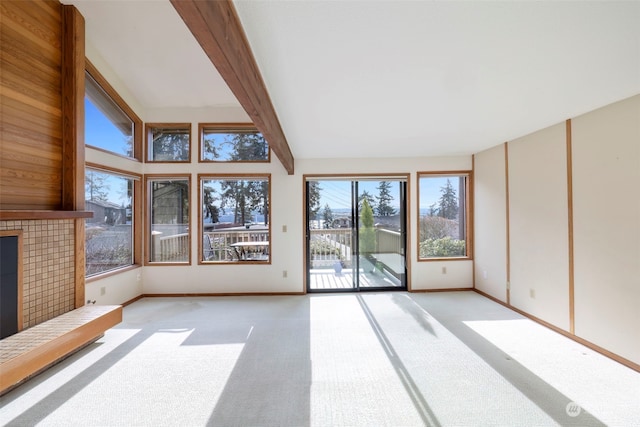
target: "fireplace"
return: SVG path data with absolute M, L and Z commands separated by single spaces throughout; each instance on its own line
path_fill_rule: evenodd
M 18 330 L 26 329 L 75 309 L 75 219 L 58 219 L 0 220 L 0 236 L 22 236 L 17 240 L 22 243 L 18 250 L 18 298 L 22 300 L 17 302 Z M 4 248 L 1 258 L 5 258 Z

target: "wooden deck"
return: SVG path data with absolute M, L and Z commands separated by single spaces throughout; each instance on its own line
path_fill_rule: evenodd
M 343 269 L 342 273 L 336 273 L 331 269 L 311 269 L 308 287 L 310 290 L 331 289 L 354 289 L 353 278 L 353 272 L 348 269 Z M 384 275 L 378 274 L 365 273 L 361 271 L 359 275 L 359 284 L 361 288 L 386 287 L 400 287 L 400 285 L 394 282 Z

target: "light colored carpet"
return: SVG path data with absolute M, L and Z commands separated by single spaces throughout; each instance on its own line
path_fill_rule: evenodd
M 472 292 L 421 294 L 393 292 L 265 297 L 148 298 L 124 308 L 124 321 L 95 343 L 1 398 L 0 425 L 21 426 L 378 426 L 540 426 L 563 425 L 590 426 L 640 426 L 640 374 L 598 354 Z

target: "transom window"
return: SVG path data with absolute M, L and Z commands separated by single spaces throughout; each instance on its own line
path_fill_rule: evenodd
M 470 258 L 469 226 L 468 222 L 469 214 L 469 198 L 470 172 L 437 173 L 430 173 L 424 172 L 418 173 L 419 210 L 418 217 L 418 260 L 428 260 L 448 258 Z
M 85 145 L 100 149 L 117 155 L 140 159 L 141 136 L 142 122 L 87 59 L 85 75 L 85 96 L 84 100 L 85 112 Z
M 270 263 L 270 175 L 244 175 L 240 176 L 224 175 L 199 175 L 201 216 L 200 227 L 200 263 L 236 263 L 243 262 Z
M 190 146 L 191 124 L 188 123 L 184 124 L 146 124 L 147 151 L 147 161 L 152 162 L 190 162 Z
M 223 124 L 199 124 L 200 144 L 200 162 L 268 162 L 270 159 L 270 152 L 268 144 L 262 135 L 253 125 L 249 124 L 221 125 Z

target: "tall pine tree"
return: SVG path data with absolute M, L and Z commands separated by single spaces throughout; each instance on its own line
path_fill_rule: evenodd
M 319 181 L 308 181 L 308 193 L 309 219 L 314 220 L 318 219 L 318 215 L 320 208 L 320 195 L 321 189 Z
M 379 216 L 389 216 L 394 215 L 397 211 L 389 204 L 393 199 L 390 192 L 391 186 L 391 182 L 387 181 L 381 181 L 378 187 L 379 194 L 376 198 L 378 202 L 376 210 Z
M 324 228 L 329 229 L 327 228 L 332 228 L 333 224 L 334 218 L 332 211 L 328 203 L 327 203 L 324 208 L 323 215 L 324 224 Z
M 454 220 L 457 219 L 458 213 L 458 200 L 456 191 L 453 187 L 449 179 L 448 178 L 445 186 L 441 188 L 441 196 L 438 202 L 438 216 L 445 218 Z

